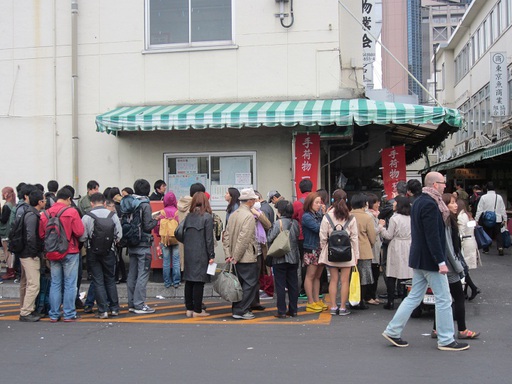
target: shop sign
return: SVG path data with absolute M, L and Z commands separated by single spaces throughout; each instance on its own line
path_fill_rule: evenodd
M 405 146 L 399 146 L 383 149 L 381 153 L 384 187 L 385 193 L 388 197 L 388 200 L 396 194 L 396 186 L 399 181 L 406 181 L 406 169 L 405 150 Z
M 475 168 L 476 169 L 468 168 L 458 168 L 454 170 L 454 178 L 458 179 L 459 180 L 485 180 L 486 178 L 486 171 L 485 169 L 481 169 Z
M 507 62 L 506 60 L 507 56 L 506 52 L 491 52 L 490 55 L 491 61 L 490 92 L 491 116 L 497 117 L 502 116 L 509 116 L 509 100 L 507 74 Z
M 295 182 L 296 196 L 300 196 L 299 184 L 302 179 L 311 179 L 313 186 L 313 191 L 317 190 L 317 184 L 319 168 L 320 150 L 320 134 L 297 134 L 295 140 Z

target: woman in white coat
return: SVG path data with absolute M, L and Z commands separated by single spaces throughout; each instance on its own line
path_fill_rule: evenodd
M 469 223 L 476 223 L 467 209 L 465 201 L 461 199 L 457 199 L 457 221 L 459 233 L 462 241 L 462 250 L 465 261 L 469 269 L 476 269 L 478 265 L 481 265 L 481 261 L 477 243 L 474 234 L 474 227 L 476 226 Z M 465 271 L 465 280 L 466 284 L 464 290 L 466 297 L 468 297 L 468 287 L 471 287 L 471 296 L 469 296 L 469 300 L 473 300 L 480 292 L 479 288 L 475 285 L 470 276 L 469 271 Z
M 393 310 L 396 284 L 413 277 L 413 271 L 408 265 L 411 242 L 410 201 L 408 197 L 397 196 L 395 199 L 394 208 L 395 212 L 389 222 L 388 228 L 384 228 L 385 220 L 380 220 L 379 225 L 381 228 L 381 234 L 384 239 L 390 240 L 388 248 L 388 253 L 386 271 L 386 281 L 388 298 L 388 302 L 384 306 L 385 309 Z

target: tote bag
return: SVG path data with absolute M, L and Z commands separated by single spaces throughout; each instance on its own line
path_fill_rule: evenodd
M 360 281 L 360 276 L 356 265 L 352 269 L 350 278 L 349 295 L 349 302 L 351 306 L 355 306 L 359 304 L 361 300 Z
M 288 230 L 283 230 L 282 226 L 282 222 L 283 221 L 279 220 L 280 227 L 280 231 L 279 235 L 275 238 L 270 247 L 267 253 L 267 258 L 268 256 L 275 257 L 282 257 L 289 253 L 291 249 L 289 237 L 291 232 Z
M 236 266 L 230 263 L 227 263 L 221 273 L 217 277 L 213 284 L 213 290 L 219 294 L 221 298 L 229 302 L 238 302 L 242 300 L 243 295 L 243 291 L 240 283 L 238 278 L 236 274 Z M 233 269 L 234 273 L 231 272 Z
M 488 248 L 492 243 L 492 239 L 488 236 L 483 227 L 479 226 L 476 226 L 474 230 L 474 235 L 479 249 L 486 248 Z

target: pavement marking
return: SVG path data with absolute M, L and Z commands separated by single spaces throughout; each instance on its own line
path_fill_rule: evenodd
M 78 322 L 111 323 L 137 323 L 160 324 L 234 324 L 238 325 L 245 324 L 275 325 L 273 324 L 292 325 L 303 325 L 307 324 L 324 325 L 330 325 L 332 317 L 328 311 L 318 313 L 313 313 L 305 312 L 305 303 L 299 302 L 299 312 L 298 316 L 294 318 L 280 319 L 274 317 L 274 314 L 278 312 L 274 301 L 266 301 L 261 303 L 266 306 L 265 311 L 254 311 L 256 318 L 251 320 L 240 320 L 232 318 L 231 313 L 231 305 L 225 301 L 215 300 L 204 300 L 208 311 L 211 315 L 207 317 L 186 318 L 184 304 L 166 303 L 162 300 L 146 302 L 149 306 L 154 308 L 157 312 L 150 314 L 139 314 L 129 313 L 126 305 L 121 306 L 121 314 L 116 317 L 110 317 L 107 319 L 97 319 L 94 314 L 86 314 L 81 310 L 76 311 L 81 318 Z M 19 316 L 19 302 L 15 300 L 4 300 L 0 299 L 0 312 L 6 316 L 0 317 L 0 321 L 9 321 L 18 320 Z M 39 321 L 43 322 L 50 322 L 49 318 L 47 316 Z

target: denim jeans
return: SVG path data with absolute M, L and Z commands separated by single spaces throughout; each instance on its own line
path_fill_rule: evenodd
M 414 269 L 412 284 L 412 288 L 410 292 L 400 305 L 391 321 L 384 332 L 389 336 L 395 338 L 399 338 L 412 312 L 422 301 L 428 286 L 432 289 L 435 297 L 435 317 L 437 326 L 438 344 L 440 346 L 448 345 L 454 341 L 454 328 L 452 310 L 451 306 L 452 302 L 447 276 L 443 275 L 436 271 L 430 271 Z
M 67 254 L 63 259 L 56 261 L 50 261 L 51 273 L 50 306 L 49 317 L 52 319 L 56 319 L 60 318 L 60 306 L 63 305 L 63 313 L 64 319 L 68 319 L 73 318 L 76 314 L 75 301 L 77 289 L 78 265 L 80 257 L 78 253 L 73 254 Z
M 162 251 L 163 263 L 163 274 L 164 284 L 166 288 L 170 287 L 172 285 L 176 286 L 180 284 L 181 280 L 180 258 L 179 251 L 179 246 L 177 245 L 166 246 L 161 243 L 160 246 Z M 172 281 L 171 278 L 171 261 L 172 263 Z
M 129 308 L 141 309 L 145 303 L 146 299 L 146 288 L 149 277 L 152 258 L 149 246 L 146 248 L 138 247 L 139 253 L 135 253 L 131 250 L 129 254 L 130 258 L 129 270 L 127 282 L 128 304 Z
M 98 310 L 100 313 L 107 312 L 109 309 L 117 311 L 119 310 L 119 305 L 117 289 L 115 278 L 115 270 L 117 259 L 114 251 L 110 251 L 108 255 L 98 255 L 88 249 L 87 254 L 87 261 L 88 269 L 92 275 L 92 283 L 94 286 L 94 293 L 97 303 Z

